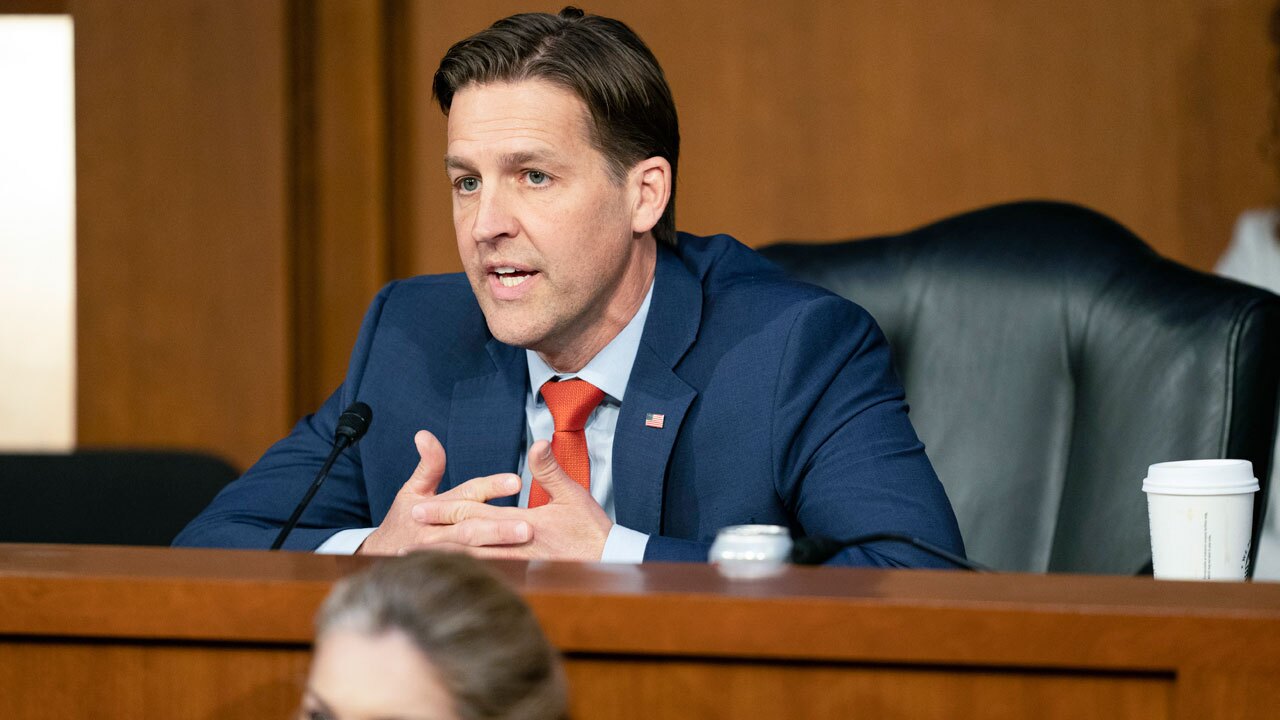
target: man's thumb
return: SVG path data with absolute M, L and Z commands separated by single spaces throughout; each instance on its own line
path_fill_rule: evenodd
M 405 487 L 413 493 L 426 496 L 434 494 L 444 474 L 446 460 L 445 451 L 436 437 L 428 431 L 420 430 L 413 436 L 420 460 L 406 483 Z
M 530 470 L 534 480 L 538 482 L 550 497 L 554 498 L 561 494 L 569 487 L 581 488 L 578 484 L 571 478 L 559 464 L 553 454 L 550 442 L 543 440 L 533 444 L 530 449 Z

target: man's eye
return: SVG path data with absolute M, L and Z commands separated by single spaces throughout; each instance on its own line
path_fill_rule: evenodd
M 472 177 L 465 177 L 460 179 L 457 183 L 458 188 L 462 191 L 468 193 L 476 191 L 479 187 L 479 179 Z
M 534 170 L 527 173 L 526 177 L 530 184 L 535 185 L 543 185 L 548 179 L 547 175 L 543 172 Z

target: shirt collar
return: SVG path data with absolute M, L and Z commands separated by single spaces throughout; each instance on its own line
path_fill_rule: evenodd
M 652 281 L 641 306 L 626 326 L 577 373 L 565 374 L 561 378 L 579 377 L 600 389 L 606 394 L 621 403 L 641 339 L 653 292 Z M 526 355 L 531 393 L 536 397 L 543 384 L 558 375 L 535 351 L 526 349 Z

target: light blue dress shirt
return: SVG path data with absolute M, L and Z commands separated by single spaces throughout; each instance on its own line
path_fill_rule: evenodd
M 587 442 L 591 471 L 591 493 L 610 519 L 616 521 L 615 496 L 612 480 L 612 456 L 614 431 L 651 302 L 653 288 L 652 281 L 640 308 L 624 328 L 577 373 L 559 375 L 534 351 L 526 350 L 529 380 L 529 390 L 526 396 L 526 443 L 520 455 L 518 470 L 522 483 L 518 505 L 528 507 L 531 476 L 527 461 L 527 448 L 538 439 L 550 440 L 554 431 L 553 419 L 539 391 L 543 384 L 555 376 L 561 379 L 580 378 L 603 391 L 606 397 L 589 416 L 584 429 Z M 615 524 L 610 531 L 601 558 L 601 562 L 637 563 L 642 562 L 649 535 Z M 318 554 L 354 554 L 363 542 L 376 528 L 340 530 L 315 549 Z
M 577 373 L 559 375 L 534 351 L 526 350 L 530 387 L 526 400 L 526 450 L 520 454 L 519 471 L 523 481 L 519 501 L 520 507 L 527 507 L 531 476 L 527 461 L 527 448 L 536 440 L 550 440 L 554 430 L 553 418 L 539 392 L 540 388 L 554 376 L 562 379 L 579 378 L 604 391 L 605 397 L 587 419 L 585 430 L 591 473 L 591 494 L 611 520 L 616 520 L 612 467 L 613 440 L 621 403 L 638 349 L 653 290 L 652 283 L 642 304 L 629 324 Z M 603 562 L 642 562 L 649 536 L 615 524 L 609 535 L 601 558 Z

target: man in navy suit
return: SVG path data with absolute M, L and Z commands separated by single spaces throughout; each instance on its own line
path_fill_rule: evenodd
M 354 399 L 371 404 L 377 416 L 365 438 L 338 462 L 286 545 L 293 549 L 384 554 L 420 547 L 456 549 L 484 556 L 618 561 L 703 560 L 719 528 L 752 522 L 785 525 L 796 533 L 841 538 L 876 532 L 908 533 L 957 553 L 964 552 L 952 510 L 912 427 L 884 337 L 864 310 L 830 293 L 786 279 L 778 269 L 726 235 L 703 238 L 675 233 L 674 196 L 679 139 L 674 103 L 658 63 L 641 40 L 622 23 L 568 8 L 557 15 L 515 15 L 452 47 L 440 65 L 433 90 L 449 120 L 446 168 L 453 187 L 454 226 L 465 275 L 420 277 L 392 283 L 379 294 L 365 318 L 344 384 L 184 530 L 176 545 L 268 547 L 329 450 L 338 415 Z M 880 542 L 846 550 L 837 562 L 891 566 L 943 564 L 908 545 Z

